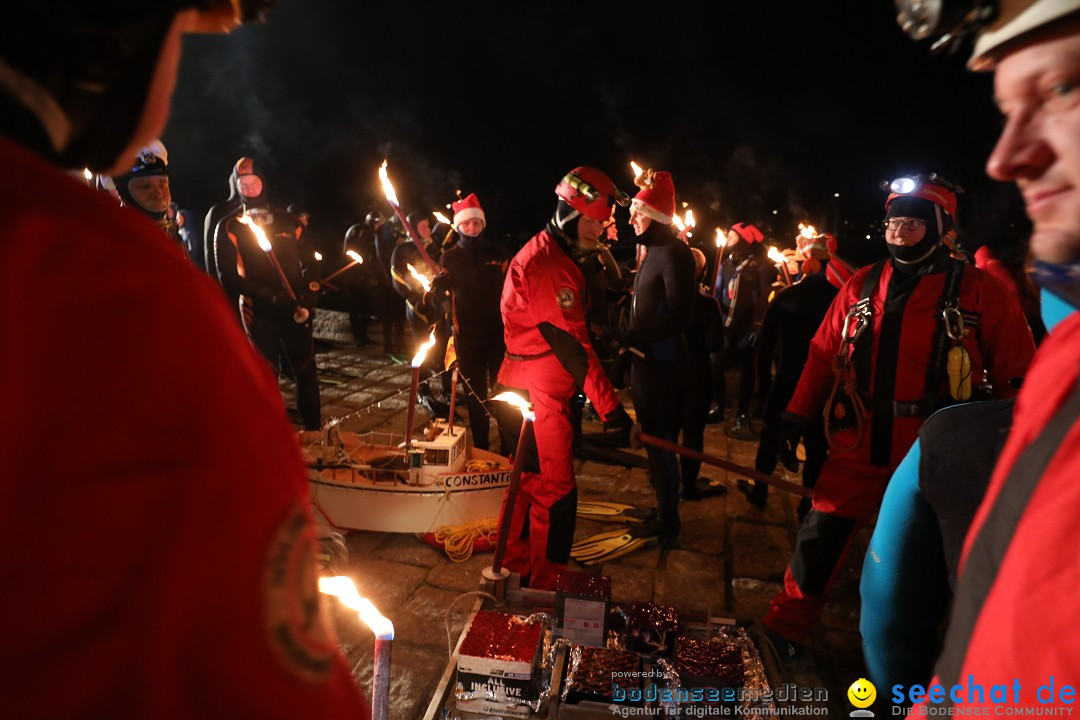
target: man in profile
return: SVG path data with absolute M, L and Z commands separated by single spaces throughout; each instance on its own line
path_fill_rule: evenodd
M 945 687 L 944 703 L 991 706 L 991 696 L 970 689 L 970 683 L 1014 682 L 1039 701 L 1036 708 L 1071 707 L 1080 663 L 1076 603 L 1080 580 L 1072 552 L 1080 532 L 1076 519 L 1080 504 L 1080 363 L 1080 238 L 1080 35 L 1080 0 L 1029 0 L 999 4 L 988 27 L 937 28 L 953 37 L 979 31 L 970 68 L 995 72 L 995 98 L 1004 118 L 1004 129 L 987 163 L 987 173 L 999 181 L 1016 181 L 1034 226 L 1031 242 L 1033 279 L 1042 289 L 1042 302 L 1050 331 L 1036 354 L 1015 405 L 1013 425 L 964 544 L 956 593 L 944 648 L 935 668 L 935 683 Z M 936 31 L 919 3 L 902 3 L 900 21 L 922 38 Z M 958 700 L 950 689 L 959 683 L 965 691 Z

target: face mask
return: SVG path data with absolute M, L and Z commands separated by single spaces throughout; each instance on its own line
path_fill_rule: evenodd
M 929 232 L 917 244 L 909 246 L 902 246 L 887 244 L 887 248 L 890 254 L 895 260 L 904 265 L 918 265 L 933 255 L 938 245 L 936 235 Z

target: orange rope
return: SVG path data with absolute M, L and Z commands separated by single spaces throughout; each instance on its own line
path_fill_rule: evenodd
M 845 452 L 853 451 L 860 443 L 864 432 L 866 409 L 861 397 L 858 393 L 857 380 L 849 359 L 841 353 L 834 357 L 832 367 L 835 377 L 834 383 L 824 407 L 823 416 L 825 423 L 827 441 L 830 449 Z M 833 407 L 836 401 L 836 395 L 841 386 L 850 399 L 856 423 L 855 439 L 850 445 L 841 447 L 834 439 L 836 434 L 830 430 L 830 419 Z

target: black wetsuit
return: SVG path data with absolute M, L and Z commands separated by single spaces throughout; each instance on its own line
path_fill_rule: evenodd
M 439 302 L 449 294 L 452 305 L 452 320 L 460 372 L 474 392 L 467 393 L 466 400 L 474 447 L 489 449 L 490 417 L 481 399 L 486 400 L 490 388 L 494 386 L 505 352 L 504 338 L 500 302 L 508 258 L 504 248 L 484 240 L 483 235 L 473 238 L 462 235 L 457 244 L 447 250 L 441 257 L 442 271 L 433 284 L 433 297 Z
M 616 387 L 624 387 L 625 383 L 620 375 L 625 376 L 628 364 L 620 360 L 613 347 L 613 342 L 617 337 L 620 330 L 629 327 L 629 281 L 624 278 L 617 262 L 605 246 L 601 245 L 594 249 L 573 248 L 572 257 L 581 270 L 585 280 L 586 319 L 589 327 L 590 340 L 606 373 Z M 581 391 L 570 399 L 570 419 L 574 434 L 574 451 L 581 450 L 583 416 L 586 397 Z
M 729 367 L 736 367 L 741 371 L 737 402 L 737 415 L 744 416 L 748 414 L 755 384 L 754 351 L 758 326 L 762 321 L 776 271 L 761 255 L 761 244 L 753 246 L 741 241 L 726 253 L 721 263 L 720 273 L 716 285 L 716 297 L 720 303 L 724 322 L 724 351 L 713 356 L 714 370 L 714 393 L 721 413 L 726 405 L 726 392 L 724 373 Z
M 710 354 L 722 349 L 722 322 L 717 302 L 709 293 L 700 290 L 696 293 L 691 328 L 685 333 L 688 353 L 682 398 L 681 427 L 683 445 L 700 451 L 704 450 L 704 433 L 712 397 L 712 376 Z M 680 460 L 682 485 L 692 495 L 696 488 L 702 462 L 684 456 Z
M 239 221 L 240 214 L 222 219 L 215 233 L 215 254 L 219 279 L 226 291 L 244 299 L 243 322 L 251 341 L 276 369 L 294 377 L 296 382 L 297 406 L 306 430 L 317 430 L 321 427 L 320 402 L 313 338 L 312 324 L 321 278 L 312 247 L 303 234 L 299 219 L 280 208 L 270 205 L 267 223 L 262 227 L 295 296 L 312 315 L 304 323 L 293 321 L 297 305 L 291 300 L 268 254 L 260 248 L 251 229 Z
M 395 290 L 392 279 L 392 258 L 394 250 L 405 239 L 396 233 L 391 223 L 385 223 L 375 235 L 375 248 L 380 271 L 378 275 L 379 283 L 379 299 L 384 337 L 384 351 L 388 353 L 401 353 L 406 352 L 404 333 L 405 329 L 405 301 Z
M 675 442 L 680 422 L 679 413 L 687 354 L 685 332 L 690 328 L 695 300 L 695 263 L 689 248 L 672 234 L 670 227 L 653 222 L 637 240 L 649 250 L 635 277 L 628 344 L 645 354 L 644 359 L 635 355 L 632 365 L 631 389 L 638 420 L 645 433 Z M 679 464 L 674 454 L 647 447 L 648 461 L 657 493 L 661 538 L 672 541 L 678 535 L 680 524 L 678 512 L 679 488 Z
M 351 269 L 332 281 L 334 285 L 341 288 L 349 318 L 350 325 L 356 344 L 362 347 L 372 342 L 367 334 L 370 317 L 376 304 L 381 285 L 380 278 L 382 270 L 378 260 L 375 241 L 375 230 L 365 224 L 358 224 L 349 228 L 343 241 L 339 268 L 352 259 L 347 255 L 348 251 L 357 252 L 364 261 L 359 267 Z
M 205 216 L 203 240 L 206 271 L 215 281 L 219 281 L 216 260 L 214 252 L 215 232 L 221 220 L 228 216 L 232 216 L 241 211 L 242 205 L 237 188 L 237 174 L 235 165 L 229 176 L 229 184 L 230 194 L 227 200 L 218 203 L 211 207 Z M 229 298 L 229 305 L 234 310 L 237 320 L 241 322 L 239 299 L 237 295 L 226 292 Z
M 837 288 L 830 283 L 823 270 L 807 276 L 797 284 L 780 291 L 765 312 L 758 348 L 759 395 L 763 400 L 763 417 L 764 423 L 755 463 L 756 470 L 770 474 L 776 469 L 781 415 L 793 395 L 809 353 L 810 342 L 820 326 L 830 305 L 837 294 Z M 804 436 L 806 459 L 802 473 L 804 487 L 813 488 L 828 453 L 823 420 L 821 416 L 811 419 Z M 762 502 L 767 494 L 767 485 L 755 483 L 754 493 Z M 809 509 L 809 500 L 800 504 L 800 514 Z M 772 363 L 776 355 L 776 374 L 772 375 Z
M 425 291 L 420 281 L 413 277 L 408 270 L 408 264 L 431 282 L 438 271 L 426 262 L 414 242 L 408 241 L 394 247 L 391 258 L 391 275 L 394 289 L 406 303 L 406 318 L 410 333 L 412 346 L 408 354 L 414 353 L 428 339 L 433 326 L 436 331 L 437 344 L 429 350 L 424 365 L 428 375 L 439 373 L 443 367 L 447 340 L 447 329 L 442 320 L 444 315 L 439 310 L 423 303 Z M 436 248 L 429 244 L 426 249 L 433 261 Z

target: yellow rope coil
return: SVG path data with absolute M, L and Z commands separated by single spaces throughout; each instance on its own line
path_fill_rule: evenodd
M 446 554 L 451 561 L 457 563 L 463 563 L 471 557 L 475 541 L 482 537 L 487 539 L 490 544 L 495 545 L 497 534 L 497 518 L 492 517 L 478 520 L 464 525 L 454 526 L 442 526 L 434 531 L 435 540 L 443 545 Z

